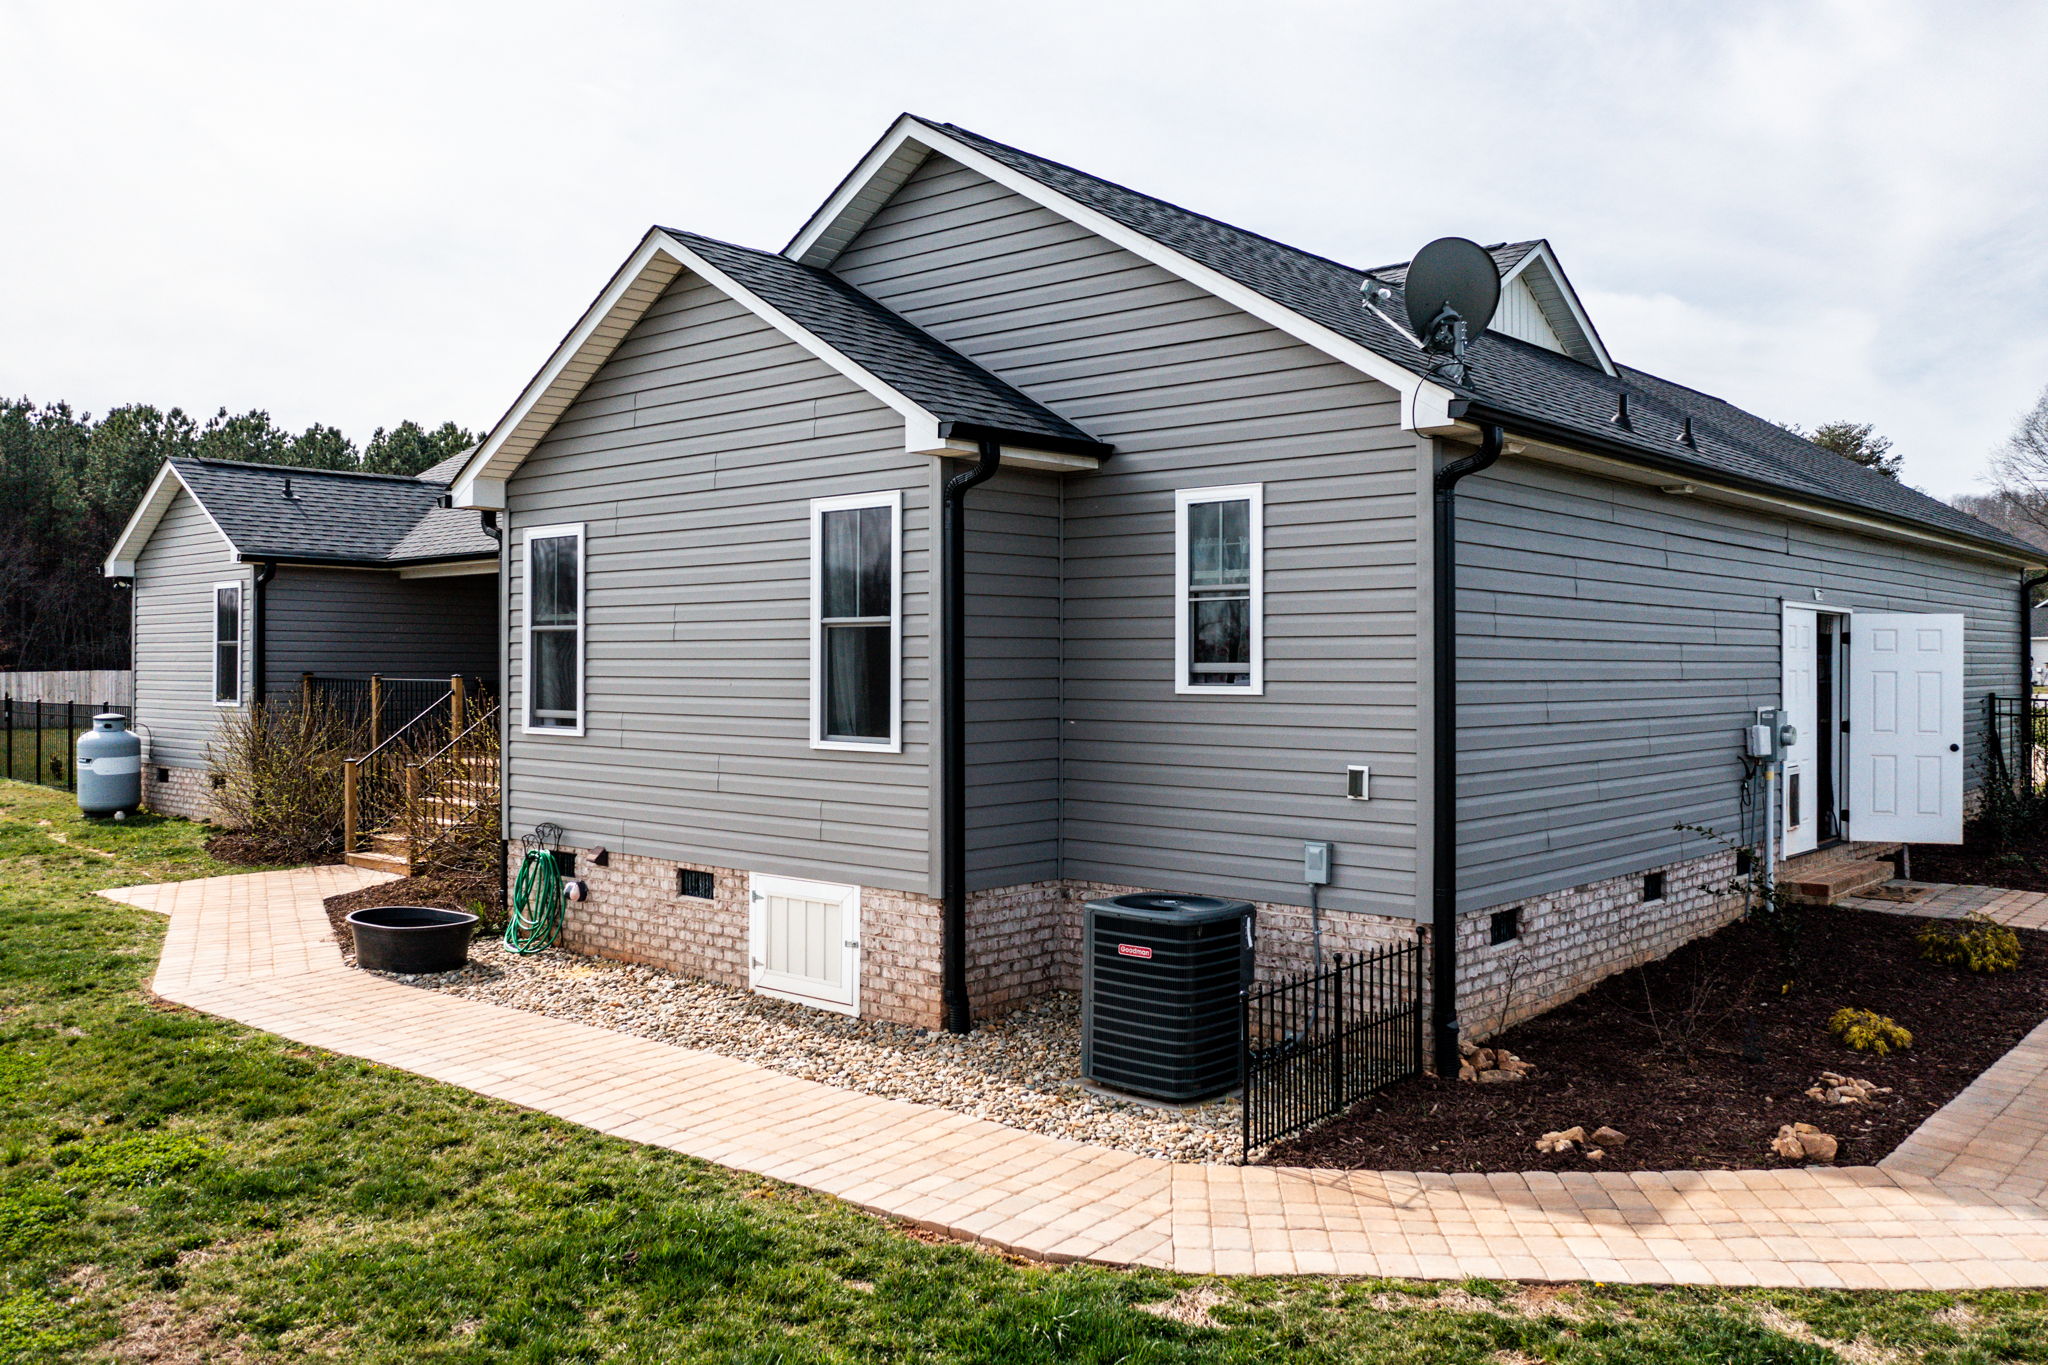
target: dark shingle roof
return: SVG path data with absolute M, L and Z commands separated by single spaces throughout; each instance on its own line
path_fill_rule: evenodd
M 1065 446 L 1093 447 L 1106 454 L 1107 446 L 830 273 L 787 258 L 674 229 L 662 229 L 859 366 L 943 422 L 956 422 Z
M 387 566 L 497 555 L 497 542 L 483 531 L 478 512 L 438 507 L 446 485 L 418 477 L 319 470 L 181 457 L 171 462 L 181 480 L 243 557 Z
M 2042 552 L 1966 513 L 1815 445 L 1733 405 L 1623 365 L 1617 377 L 1517 339 L 1487 331 L 1470 344 L 1466 382 L 1444 386 L 1500 412 L 1636 451 L 1662 464 L 1735 478 L 2040 557 Z M 1428 359 L 1406 336 L 1360 300 L 1363 272 L 948 124 L 931 124 L 977 150 L 1415 373 L 1429 373 Z M 1492 249 L 1505 270 L 1536 244 L 1530 241 Z M 1620 392 L 1628 392 L 1632 431 L 1612 422 Z M 1397 286 L 1405 274 L 1405 263 L 1369 272 Z M 1678 440 L 1685 417 L 1691 417 L 1695 449 Z

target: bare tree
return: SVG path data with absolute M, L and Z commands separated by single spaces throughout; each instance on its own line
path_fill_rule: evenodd
M 2044 389 L 2031 408 L 2020 418 L 2008 442 L 1992 457 L 1991 469 L 1996 495 L 2005 499 L 2012 514 L 2024 517 L 2033 529 L 2028 539 L 2048 538 L 2048 389 Z

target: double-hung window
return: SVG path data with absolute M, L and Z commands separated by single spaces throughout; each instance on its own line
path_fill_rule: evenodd
M 894 491 L 811 501 L 812 600 L 811 739 L 815 748 L 901 750 L 901 494 Z
M 241 622 L 242 585 L 238 583 L 222 583 L 213 585 L 212 638 L 214 703 L 222 707 L 240 704 L 242 689 L 242 665 Z
M 1176 493 L 1175 569 L 1177 598 L 1176 643 L 1176 690 L 1183 693 L 1257 695 L 1263 691 L 1262 563 L 1262 485 L 1240 485 L 1180 490 Z
M 525 534 L 524 590 L 525 594 L 526 732 L 580 735 L 584 729 L 584 600 L 583 527 L 578 524 L 533 528 Z

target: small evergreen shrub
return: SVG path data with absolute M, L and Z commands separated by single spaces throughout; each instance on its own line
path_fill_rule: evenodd
M 1989 974 L 2017 969 L 2022 955 L 2022 946 L 2016 932 L 1979 911 L 1958 920 L 1930 920 L 1915 936 L 1925 959 L 1946 965 L 1961 967 L 1976 973 Z
M 1886 1056 L 1892 1051 L 1911 1048 L 1912 1033 L 1888 1017 L 1863 1009 L 1844 1007 L 1830 1017 L 1827 1026 L 1830 1033 L 1851 1049 Z

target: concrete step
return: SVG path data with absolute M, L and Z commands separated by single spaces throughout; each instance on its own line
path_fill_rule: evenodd
M 1890 881 L 1895 875 L 1895 867 L 1888 861 L 1865 860 L 1843 862 L 1820 868 L 1805 868 L 1786 874 L 1786 886 L 1798 898 L 1813 904 L 1828 905 Z
M 345 864 L 369 870 L 394 873 L 401 876 L 407 875 L 409 871 L 405 857 L 392 854 L 363 851 L 344 854 Z

